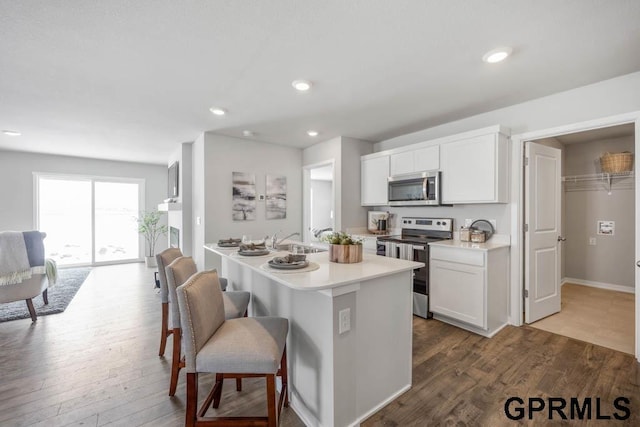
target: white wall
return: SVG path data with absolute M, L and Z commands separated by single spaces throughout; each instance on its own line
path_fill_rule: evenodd
M 75 157 L 10 151 L 0 151 L 0 230 L 29 230 L 34 228 L 34 183 L 33 172 L 42 172 L 60 174 L 70 174 L 141 179 L 145 179 L 145 210 L 155 210 L 159 202 L 166 198 L 167 180 L 167 166 L 91 159 Z M 167 246 L 167 240 L 165 236 L 158 240 L 157 249 Z
M 200 270 L 204 268 L 205 262 L 203 246 L 205 243 L 205 225 L 204 221 L 205 215 L 205 199 L 206 195 L 205 188 L 205 135 L 203 132 L 194 142 L 192 146 L 192 217 L 191 219 L 193 228 L 192 249 L 192 255 Z
M 335 199 L 335 229 L 344 231 L 348 228 L 366 226 L 368 209 L 360 205 L 360 156 L 371 153 L 373 146 L 372 142 L 346 137 L 338 137 L 314 145 L 303 150 L 303 165 L 307 166 L 329 161 L 334 161 Z
M 302 153 L 301 149 L 218 135 L 207 131 L 202 141 L 198 140 L 194 145 L 194 215 L 202 217 L 202 227 L 196 226 L 194 241 L 194 253 L 199 268 L 220 268 L 217 264 L 218 257 L 206 253 L 202 247 L 203 243 L 216 242 L 221 238 L 238 237 L 250 233 L 255 240 L 279 232 L 281 238 L 290 233 L 302 231 Z M 285 219 L 266 220 L 266 206 L 264 201 L 257 201 L 256 221 L 233 221 L 232 216 L 232 172 L 255 173 L 257 195 L 266 194 L 265 178 L 267 174 L 287 176 L 287 213 Z M 204 189 L 195 188 L 203 181 Z
M 512 135 L 550 128 L 563 125 L 640 110 L 640 72 L 634 73 L 530 101 L 481 114 L 380 142 L 374 145 L 375 152 L 473 130 L 497 124 L 503 125 L 511 129 Z
M 182 205 L 181 210 L 177 211 L 170 211 L 168 214 L 168 226 L 175 227 L 180 230 L 180 248 L 183 254 L 187 256 L 192 256 L 193 238 L 193 231 L 192 226 L 193 222 L 192 213 L 192 163 L 193 159 L 192 149 L 193 143 L 182 143 L 178 147 L 169 157 L 168 166 L 177 161 L 179 177 L 178 181 L 179 187 L 177 202 Z
M 342 230 L 342 184 L 342 142 L 340 136 L 326 141 L 324 141 L 302 150 L 302 160 L 303 166 L 307 166 L 330 161 L 334 161 L 334 203 L 335 215 L 334 222 L 336 230 Z

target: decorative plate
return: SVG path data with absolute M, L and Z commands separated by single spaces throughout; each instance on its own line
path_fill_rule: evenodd
M 306 261 L 301 261 L 290 263 L 281 263 L 273 262 L 273 260 L 269 260 L 268 264 L 271 268 L 285 270 L 290 270 L 301 269 L 307 267 L 309 264 L 309 262 L 305 260 Z
M 244 256 L 262 256 L 270 254 L 270 251 L 267 249 L 256 249 L 254 250 L 242 251 L 238 251 L 238 254 Z

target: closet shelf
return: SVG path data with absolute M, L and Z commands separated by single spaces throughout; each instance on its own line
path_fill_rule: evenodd
M 634 171 L 627 171 L 629 172 L 609 173 L 603 173 L 580 175 L 562 176 L 562 181 L 568 185 L 581 183 L 594 182 L 601 182 L 606 185 L 605 189 L 607 190 L 609 195 L 611 194 L 612 186 L 614 179 L 634 178 Z M 594 189 L 592 188 L 582 187 L 577 189 Z
M 607 173 L 603 173 L 580 175 L 574 175 L 566 176 L 562 177 L 562 181 L 567 182 L 590 181 L 603 181 L 608 180 L 614 178 L 619 178 L 634 177 L 634 171 L 627 171 L 629 172 Z

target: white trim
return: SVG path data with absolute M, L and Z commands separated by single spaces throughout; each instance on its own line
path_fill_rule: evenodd
M 349 424 L 349 427 L 355 427 L 360 426 L 361 423 L 379 411 L 390 403 L 397 398 L 406 392 L 411 388 L 411 384 L 407 384 L 389 397 L 361 416 L 356 419 L 352 424 Z
M 518 171 L 518 177 L 512 176 L 512 195 L 520 196 L 512 198 L 511 221 L 512 242 L 511 251 L 511 269 L 512 273 L 510 291 L 510 323 L 516 326 L 522 325 L 524 316 L 523 307 L 523 291 L 524 287 L 523 266 L 524 248 L 519 239 L 523 234 L 523 173 L 522 155 L 524 143 L 528 141 L 556 136 L 565 134 L 614 126 L 630 123 L 635 123 L 635 151 L 640 153 L 640 110 L 628 113 L 569 124 L 552 128 L 518 134 L 511 137 L 513 145 L 512 158 L 513 172 Z M 636 334 L 635 341 L 636 345 L 635 352 L 636 359 L 640 362 L 640 292 L 635 292 L 635 324 Z M 636 259 L 640 259 L 640 230 L 636 229 L 635 248 Z M 636 205 L 635 210 L 636 224 L 640 224 L 640 198 L 636 196 Z M 635 288 L 640 287 L 640 268 L 636 268 L 635 279 Z M 640 174 L 636 174 L 636 194 L 640 193 Z
M 601 282 L 580 279 L 568 277 L 563 279 L 561 285 L 568 283 L 584 286 L 603 289 L 621 292 L 635 294 L 635 288 L 627 286 L 620 285 Z

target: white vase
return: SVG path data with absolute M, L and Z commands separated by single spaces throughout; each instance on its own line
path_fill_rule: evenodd
M 150 268 L 154 268 L 157 267 L 157 264 L 155 256 L 147 256 L 146 255 L 145 260 L 146 267 Z

